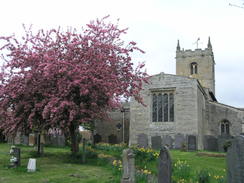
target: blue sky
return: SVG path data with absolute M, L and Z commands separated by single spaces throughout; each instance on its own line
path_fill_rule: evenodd
M 0 35 L 8 35 L 13 33 L 22 34 L 22 24 L 32 24 L 37 29 L 42 28 L 47 29 L 60 26 L 65 27 L 74 27 L 79 28 L 89 22 L 90 20 L 103 17 L 107 15 L 111 16 L 111 21 L 115 20 L 119 17 L 121 27 L 130 27 L 125 39 L 132 40 L 138 43 L 139 47 L 146 51 L 146 55 L 134 55 L 135 60 L 145 61 L 148 74 L 155 74 L 162 72 L 175 74 L 175 52 L 177 39 L 179 39 L 181 47 L 187 49 L 195 49 L 196 45 L 192 44 L 200 37 L 200 48 L 206 48 L 208 36 L 210 36 L 214 52 L 216 65 L 215 69 L 216 83 L 216 96 L 219 102 L 238 107 L 244 107 L 244 27 L 243 23 L 244 17 L 244 9 L 229 6 L 229 3 L 240 5 L 244 4 L 242 0 L 149 0 L 88 0 L 22 0 L 9 0 L 0 2 Z

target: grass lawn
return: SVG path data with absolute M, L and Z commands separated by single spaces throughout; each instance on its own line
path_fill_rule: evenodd
M 82 164 L 80 155 L 71 158 L 69 148 L 63 148 L 45 147 L 43 157 L 37 157 L 37 173 L 28 173 L 26 169 L 29 157 L 30 158 L 36 157 L 36 155 L 33 147 L 20 146 L 21 150 L 21 167 L 15 169 L 11 168 L 8 168 L 10 156 L 9 153 L 10 145 L 6 144 L 0 144 L 0 183 L 11 183 L 15 182 L 20 183 L 98 183 L 119 183 L 121 176 L 121 168 L 113 166 L 112 164 L 107 161 L 106 157 L 113 157 L 114 159 L 121 160 L 122 150 L 127 147 L 123 146 L 117 145 L 98 144 L 94 149 L 90 146 L 87 147 L 87 164 Z M 173 178 L 177 183 L 179 182 L 184 183 L 197 182 L 198 175 L 201 170 L 207 171 L 207 174 L 210 175 L 210 183 L 224 183 L 226 166 L 225 157 L 213 157 L 205 156 L 209 152 L 204 152 L 203 156 L 199 156 L 197 152 L 184 152 L 177 150 L 171 150 L 170 152 L 173 162 Z M 150 150 L 152 152 L 145 152 L 145 149 L 138 150 L 134 149 L 136 156 L 136 166 L 137 170 L 147 170 L 156 176 L 157 174 L 157 156 L 155 157 L 155 152 L 157 155 L 159 151 Z M 145 178 L 147 174 L 143 175 L 144 178 L 140 179 L 137 176 L 137 183 L 142 183 L 147 182 Z M 224 153 L 210 153 L 214 155 L 224 155 Z M 222 180 L 215 178 L 217 176 L 223 176 Z M 182 173 L 184 178 L 180 178 Z M 179 164 L 179 162 L 183 162 L 183 164 Z
M 189 176 L 195 179 L 200 176 L 200 172 L 203 171 L 209 175 L 210 179 L 210 183 L 223 183 L 226 175 L 226 162 L 225 153 L 209 152 L 203 151 L 185 152 L 178 150 L 170 150 L 171 157 L 173 162 L 173 177 L 180 177 L 176 170 L 182 169 L 180 173 L 188 175 L 186 174 L 190 171 Z M 149 150 L 151 152 L 147 152 L 147 150 L 142 148 L 135 148 L 134 152 L 136 153 L 136 165 L 137 169 L 146 169 L 150 171 L 155 175 L 159 174 L 158 173 L 157 166 L 157 158 L 152 155 L 156 153 L 159 154 L 159 151 Z M 116 151 L 116 146 L 111 146 L 104 144 L 98 145 L 97 146 L 97 151 L 100 153 L 106 153 L 114 156 L 118 158 L 121 154 L 121 148 L 118 146 Z M 179 163 L 183 162 L 183 166 L 179 167 Z M 199 156 L 199 152 L 201 152 L 203 156 Z M 190 183 L 185 179 L 185 183 Z M 220 156 L 218 157 L 210 157 L 212 156 Z M 179 178 L 175 178 L 175 179 L 179 181 Z
M 111 169 L 108 168 L 110 167 L 91 165 L 96 163 L 92 162 L 84 165 L 82 164 L 69 162 L 69 158 L 70 148 L 57 148 L 45 147 L 44 149 L 45 153 L 44 157 L 37 158 L 37 172 L 33 173 L 27 173 L 26 169 L 29 158 L 33 157 L 34 153 L 32 152 L 34 151 L 33 147 L 29 147 L 21 146 L 21 167 L 15 169 L 11 168 L 8 168 L 9 163 L 10 155 L 8 154 L 10 149 L 10 145 L 6 144 L 0 144 L 0 183 L 56 183 L 97 183 L 95 182 L 104 183 L 115 182 Z

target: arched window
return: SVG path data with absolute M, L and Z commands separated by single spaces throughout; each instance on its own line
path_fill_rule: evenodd
M 221 135 L 229 135 L 230 133 L 230 122 L 227 120 L 223 120 L 220 124 Z
M 190 65 L 191 74 L 197 74 L 198 72 L 197 63 L 196 62 L 192 62 Z
M 156 92 L 152 94 L 152 122 L 173 122 L 174 120 L 174 93 L 171 91 L 165 91 L 160 92 Z

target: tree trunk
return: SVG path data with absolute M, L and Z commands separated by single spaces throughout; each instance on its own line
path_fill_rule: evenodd
M 40 157 L 41 154 L 41 137 L 40 132 L 38 132 L 37 139 L 37 152 Z
M 69 128 L 70 134 L 71 140 L 70 138 L 71 142 L 71 152 L 74 154 L 79 152 L 79 145 L 77 133 L 78 133 L 77 130 L 78 132 L 78 127 L 72 124 L 71 125 Z
M 81 149 L 83 149 L 82 156 L 82 163 L 85 163 L 86 161 L 86 140 L 84 137 L 82 140 L 83 144 L 83 148 Z

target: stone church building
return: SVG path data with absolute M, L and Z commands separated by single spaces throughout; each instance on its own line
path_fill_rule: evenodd
M 108 135 L 116 135 L 117 143 L 122 142 L 122 136 L 124 142 L 128 142 L 131 145 L 136 145 L 144 147 L 160 148 L 163 144 L 173 148 L 178 149 L 184 146 L 191 150 L 203 149 L 215 151 L 222 151 L 224 143 L 232 137 L 244 132 L 244 110 L 242 109 L 223 104 L 218 102 L 215 96 L 215 61 L 211 43 L 209 37 L 207 48 L 205 49 L 185 50 L 180 48 L 179 40 L 176 49 L 176 75 L 161 73 L 151 76 L 148 84 L 145 83 L 141 92 L 146 107 L 131 99 L 129 106 L 127 106 L 127 127 L 122 130 L 118 130 L 119 123 L 122 127 L 125 120 L 125 113 L 119 112 L 111 119 L 116 119 L 114 123 L 110 122 L 109 129 L 102 129 L 97 126 L 97 133 L 101 135 L 101 141 L 109 142 Z M 116 112 L 111 112 L 112 117 Z

